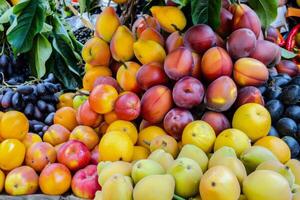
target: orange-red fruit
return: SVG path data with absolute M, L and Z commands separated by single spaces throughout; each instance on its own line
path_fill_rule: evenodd
M 232 27 L 231 22 L 233 17 L 232 13 L 227 10 L 228 9 L 223 8 L 221 9 L 220 18 L 220 24 L 218 28 L 217 27 L 216 32 L 223 38 L 227 37 L 230 34 L 231 30 L 231 25 Z
M 89 101 L 85 101 L 78 109 L 76 114 L 76 118 L 79 125 L 83 125 L 88 126 L 95 128 L 99 126 L 102 120 L 102 116 L 94 111 L 90 106 Z
M 254 33 L 249 29 L 243 28 L 244 29 L 239 29 L 233 32 L 229 37 L 226 45 L 227 49 L 228 52 L 233 59 L 237 59 L 250 56 L 251 53 L 255 50 L 256 46 L 257 40 Z
M 194 78 L 200 79 L 201 77 L 201 63 L 202 59 L 201 55 L 198 54 L 193 52 L 192 54 L 193 60 L 193 65 L 192 69 L 191 74 Z
M 208 111 L 204 113 L 201 119 L 202 120 L 208 123 L 214 130 L 216 134 L 217 135 L 223 131 L 224 130 L 230 128 L 230 124 L 229 121 L 225 115 L 221 113 L 210 111 Z
M 215 34 L 213 30 L 208 26 L 204 24 L 198 24 L 188 29 L 184 36 L 184 45 L 197 53 L 203 54 L 204 52 L 213 46 L 216 45 L 217 39 Z
M 251 58 L 242 58 L 238 60 L 237 60 L 235 64 L 234 65 L 233 76 L 236 83 L 241 86 L 258 86 L 263 84 L 268 80 L 269 74 L 267 67 L 261 62 L 255 59 Z
M 54 123 L 55 124 L 59 124 L 65 127 L 69 130 L 73 130 L 77 125 L 76 116 L 76 110 L 74 108 L 70 107 L 63 107 L 56 111 L 56 112 L 53 119 Z
M 262 95 L 259 89 L 253 86 L 247 86 L 239 90 L 237 99 L 236 103 L 237 107 L 239 107 L 247 103 L 255 103 L 260 104 L 264 106 L 264 100 Z
M 171 91 L 166 87 L 161 85 L 157 85 L 157 86 L 152 87 L 146 91 L 141 100 L 141 114 L 143 118 L 144 119 L 151 123 L 157 123 L 163 120 L 163 119 L 165 115 L 172 107 L 172 98 Z
M 281 53 L 279 46 L 269 41 L 263 40 L 258 40 L 256 44 L 256 46 L 255 50 L 251 53 L 250 57 L 251 57 L 260 61 L 266 65 L 267 66 L 273 64 L 278 64 L 281 58 Z M 278 56 L 279 54 L 280 56 Z
M 201 68 L 203 77 L 207 80 L 212 81 L 220 77 L 221 76 L 231 76 L 233 67 L 233 64 L 231 59 L 227 52 L 222 48 L 220 47 L 214 47 L 205 52 L 205 53 L 202 58 Z
M 97 85 L 104 84 L 110 85 L 114 87 L 118 92 L 121 92 L 121 89 L 117 81 L 113 77 L 107 76 L 102 76 L 104 77 L 100 77 L 96 79 L 94 83 L 93 88 L 97 86 Z
M 96 66 L 108 66 L 110 61 L 110 56 L 111 56 L 109 47 L 107 43 L 103 40 L 99 38 L 95 37 L 87 41 L 83 48 L 82 52 L 82 56 L 85 62 Z
M 297 76 L 299 72 L 298 69 L 299 71 L 297 64 L 293 62 L 288 60 L 282 60 L 276 67 L 276 68 L 278 72 L 279 73 L 283 73 L 287 74 L 292 77 L 295 76 Z
M 181 34 L 180 35 L 179 31 L 176 31 L 172 33 L 167 37 L 166 44 L 166 48 L 168 53 L 169 53 L 178 48 L 182 46 L 183 46 L 183 38 Z
M 139 38 L 141 34 L 145 29 L 149 27 L 153 28 L 157 31 L 160 31 L 160 26 L 157 20 L 154 18 L 148 15 L 144 15 L 140 17 L 134 22 L 134 23 L 132 27 L 132 32 Z
M 139 39 L 148 40 L 152 40 L 158 43 L 162 46 L 164 46 L 165 42 L 163 36 L 159 33 L 160 32 L 156 30 L 153 28 L 149 27 L 147 28 L 140 34 Z
M 205 102 L 207 108 L 213 111 L 220 112 L 226 111 L 232 106 L 235 101 L 237 97 L 237 88 L 234 82 L 230 77 L 226 76 L 221 76 L 210 84 L 207 89 L 205 98 L 204 102 Z
M 130 121 L 137 119 L 140 113 L 141 107 L 141 103 L 139 98 L 135 93 L 131 92 L 125 92 L 125 93 L 120 95 L 116 101 L 115 104 L 115 108 L 114 110 L 118 118 L 118 119 Z
M 151 63 L 143 65 L 138 71 L 136 76 L 137 82 L 140 88 L 146 90 L 151 87 L 157 85 L 161 84 L 162 85 L 166 84 L 168 81 L 168 79 L 163 69 L 163 67 L 161 63 L 155 62 L 151 62 Z

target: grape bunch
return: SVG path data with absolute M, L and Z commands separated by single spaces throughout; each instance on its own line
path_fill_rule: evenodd
M 92 39 L 93 33 L 94 32 L 90 29 L 86 27 L 82 27 L 78 29 L 73 32 L 74 35 L 77 41 L 78 41 L 82 44 L 85 44 L 91 37 Z
M 260 89 L 264 97 L 266 103 L 265 105 L 270 113 L 272 120 L 272 127 L 269 135 L 280 137 L 288 144 L 290 148 L 292 153 L 292 157 L 295 158 L 300 154 L 300 107 L 300 75 L 293 78 L 286 74 L 279 74 L 271 77 L 267 85 L 260 87 Z
M 56 105 L 59 100 L 57 94 L 61 89 L 61 85 L 56 82 L 54 75 L 51 73 L 43 80 L 34 80 L 26 82 L 21 84 L 13 85 L 8 84 L 4 81 L 2 86 L 1 84 L 0 95 L 0 110 L 4 112 L 11 110 L 16 110 L 24 113 L 29 120 L 30 126 L 30 131 L 38 134 L 42 137 L 44 133 L 53 122 L 54 115 L 56 110 Z

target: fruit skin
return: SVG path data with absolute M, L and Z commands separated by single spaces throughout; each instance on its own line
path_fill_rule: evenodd
M 82 50 L 82 56 L 85 62 L 96 66 L 108 66 L 109 64 L 110 58 L 111 56 L 109 46 L 105 41 L 97 37 L 94 37 L 87 41 Z
M 231 23 L 233 16 L 227 9 L 223 8 L 221 8 L 220 19 L 221 20 L 220 23 L 219 27 L 216 30 L 217 33 L 223 38 L 227 37 L 230 34 L 231 30 L 231 25 L 232 27 Z
M 57 158 L 58 162 L 63 164 L 69 168 L 70 170 L 75 171 L 79 169 L 83 168 L 89 164 L 91 157 L 89 150 L 84 143 L 81 142 L 76 140 L 71 140 L 67 142 L 64 145 L 58 149 Z
M 81 198 L 85 198 L 89 199 L 94 198 L 96 191 L 101 189 L 100 184 L 99 186 L 98 182 L 97 165 L 89 165 L 84 168 L 76 172 L 72 179 L 71 186 L 73 192 L 77 197 Z
M 243 28 L 235 31 L 230 35 L 226 44 L 227 50 L 233 59 L 237 59 L 250 56 L 256 47 L 257 40 L 255 34 L 249 29 Z
M 249 103 L 243 105 L 237 109 L 237 110 L 234 114 L 232 122 L 232 127 L 240 130 L 247 134 L 249 138 L 250 138 L 252 142 L 257 140 L 267 135 L 271 127 L 271 117 L 269 113 L 262 105 L 253 103 Z
M 137 18 L 137 19 L 134 23 L 132 27 L 132 31 L 137 38 L 139 38 L 142 32 L 149 27 L 153 28 L 157 31 L 160 31 L 160 26 L 157 20 L 157 19 L 146 14 L 145 14 L 141 16 Z
M 158 43 L 162 46 L 164 46 L 165 41 L 164 40 L 163 36 L 161 35 L 159 31 L 158 32 L 155 28 L 149 27 L 148 27 L 143 31 L 142 32 L 138 38 L 140 39 L 147 40 L 152 40 Z
M 292 77 L 297 76 L 299 72 L 298 66 L 294 62 L 287 60 L 281 60 L 277 66 L 276 65 L 276 70 L 277 68 L 278 73 L 285 73 Z
M 130 121 L 135 120 L 140 115 L 141 109 L 141 103 L 139 98 L 135 93 L 131 92 L 126 92 L 126 93 L 119 95 L 119 96 L 115 103 L 115 112 L 118 118 L 118 119 Z
M 194 63 L 191 74 L 194 78 L 201 78 L 201 62 L 202 58 L 201 55 L 198 54 L 194 52 L 192 52 L 193 62 Z
M 0 190 L 2 193 L 5 183 L 5 175 L 3 171 L 1 169 L 0 172 Z
M 153 139 L 160 135 L 165 135 L 166 133 L 162 128 L 155 126 L 150 126 L 146 128 L 142 130 L 141 130 L 138 136 L 138 145 L 143 146 L 149 149 L 150 149 L 150 145 Z
M 54 146 L 65 142 L 68 141 L 70 135 L 70 131 L 66 128 L 63 126 L 59 124 L 52 124 L 44 134 L 43 139 L 43 141 L 49 143 Z
M 145 92 L 141 100 L 141 116 L 146 120 L 151 123 L 157 123 L 163 120 L 163 119 L 165 115 L 172 107 L 172 100 L 171 91 L 166 87 L 161 85 L 157 85 L 152 87 Z
M 178 80 L 183 77 L 186 76 L 190 75 L 192 68 L 193 64 L 193 60 L 192 53 L 191 51 L 184 47 L 179 47 L 167 55 L 164 62 L 164 70 L 168 77 L 173 80 Z
M 93 88 L 97 86 L 98 85 L 103 84 L 107 84 L 112 86 L 119 92 L 123 91 L 122 90 L 119 85 L 117 81 L 113 77 L 109 76 L 103 76 L 96 78 L 96 80 L 94 82 Z M 120 64 L 119 68 L 121 66 Z
M 270 150 L 278 159 L 281 163 L 285 163 L 289 160 L 291 159 L 291 154 L 290 150 L 288 146 L 284 141 L 279 138 L 272 136 L 266 136 L 256 141 L 255 145 L 262 146 Z
M 285 165 L 289 167 L 290 168 L 292 172 L 295 177 L 295 184 L 298 184 L 299 186 L 300 182 L 300 170 L 299 172 L 300 167 L 300 163 L 299 161 L 295 159 L 292 159 L 288 161 Z
M 241 88 L 238 92 L 238 96 L 236 101 L 235 103 L 237 107 L 239 107 L 247 103 L 256 103 L 261 105 L 264 106 L 264 100 L 262 95 L 260 91 L 260 90 L 253 86 L 248 86 Z
M 56 112 L 54 116 L 54 124 L 59 124 L 63 126 L 69 130 L 73 130 L 77 125 L 78 124 L 76 118 L 76 110 L 70 107 L 63 107 L 56 111 Z
M 0 158 L 0 168 L 3 170 L 9 171 L 22 165 L 23 162 L 25 157 L 25 153 L 26 149 L 24 144 L 22 144 L 19 140 L 13 139 L 7 139 L 0 143 L 0 153 L 1 151 Z
M 133 144 L 135 144 L 137 141 L 138 137 L 138 133 L 136 128 L 134 124 L 128 121 L 122 120 L 117 120 L 113 122 L 107 127 L 106 133 L 110 134 L 109 133 L 109 132 L 116 131 L 122 132 L 123 134 L 127 134 L 130 138 Z
M 208 26 L 204 24 L 200 24 L 193 26 L 187 30 L 184 36 L 184 45 L 197 53 L 202 54 L 207 50 L 216 44 L 217 40 L 216 36 L 213 30 Z M 198 36 L 200 35 L 201 37 Z
M 145 147 L 141 146 L 134 146 L 132 161 L 137 161 L 143 159 L 147 159 L 150 153 L 149 149 Z
M 179 30 L 183 30 L 185 27 L 187 22 L 183 12 L 178 8 L 173 6 L 153 6 L 150 8 L 151 14 L 152 12 L 153 17 L 157 19 L 162 29 L 169 33 L 171 33 L 177 31 L 177 29 Z
M 171 154 L 168 153 L 161 149 L 158 149 L 154 151 L 149 155 L 148 159 L 154 160 L 155 161 L 159 163 L 165 170 L 166 171 L 168 170 L 173 163 L 174 161 L 174 159 Z
M 99 16 L 97 18 L 95 26 L 96 35 L 101 38 L 107 42 L 110 42 L 111 38 L 112 40 L 113 35 L 117 29 L 120 25 L 120 20 L 113 7 L 105 7 L 107 8 L 103 9 Z
M 42 140 L 40 136 L 36 134 L 32 133 L 27 133 L 29 134 L 26 134 L 25 138 L 21 141 L 25 146 L 27 150 L 31 145 L 32 145 L 39 142 L 42 142 Z
M 75 93 L 65 93 L 59 96 L 59 103 L 57 104 L 57 108 L 66 107 L 72 107 L 73 105 L 73 98 L 75 95 Z
M 88 100 L 88 96 L 84 95 L 78 95 L 74 96 L 72 104 L 73 105 L 69 107 L 72 107 L 77 110 L 78 110 L 78 108 Z
M 132 168 L 131 176 L 135 184 L 137 184 L 139 181 L 148 176 L 153 175 L 165 174 L 165 169 L 157 162 L 153 160 L 147 159 L 142 159 L 144 160 L 140 160 L 135 163 Z
M 130 177 L 119 174 L 116 174 L 109 178 L 102 188 L 102 192 L 103 200 L 110 200 L 114 199 L 116 200 L 120 199 L 125 200 L 131 200 L 132 198 L 132 192 L 133 188 L 132 184 L 130 180 Z
M 96 112 L 100 114 L 104 114 L 112 111 L 114 107 L 114 104 L 118 96 L 118 93 L 115 88 L 109 85 L 99 85 L 95 87 L 90 94 L 89 99 L 89 103 L 92 109 Z
M 206 106 L 208 109 L 213 111 L 220 112 L 228 110 L 234 103 L 237 97 L 237 88 L 234 82 L 230 77 L 226 76 L 222 76 L 212 82 L 208 87 L 206 91 L 206 96 L 205 94 L 204 102 Z
M 161 63 L 155 62 L 151 62 L 151 63 L 144 65 L 139 69 L 136 75 L 136 79 L 138 84 L 141 89 L 146 90 L 153 86 L 158 85 L 163 85 L 167 83 L 168 81 L 168 79 L 163 69 L 163 67 Z
M 226 116 L 222 113 L 215 112 L 211 111 L 206 111 L 202 116 L 201 120 L 206 122 L 214 129 L 216 136 L 224 130 L 230 128 L 230 124 Z
M 286 136 L 282 138 L 281 138 L 288 146 L 291 152 L 291 158 L 295 158 L 299 155 L 300 151 L 300 146 L 297 140 L 294 138 L 290 136 Z
M 2 117 L 1 116 L 0 129 L 0 136 L 4 139 L 16 139 L 20 140 L 24 139 L 29 130 L 29 122 L 25 115 L 23 113 L 16 111 L 9 111 L 5 113 L 4 113 Z
M 185 158 L 183 157 L 175 160 L 172 165 L 168 170 L 168 174 L 170 174 L 174 177 L 175 181 L 175 194 L 176 194 L 182 197 L 187 198 L 195 196 L 198 193 L 200 180 L 202 176 L 202 171 L 197 162 L 189 158 Z
M 168 153 L 170 153 L 175 159 L 177 156 L 179 151 L 177 141 L 172 137 L 168 135 L 161 135 L 157 136 L 151 141 L 150 146 L 150 151 L 152 152 L 158 149 L 162 149 Z
M 202 177 L 200 183 L 199 189 L 202 200 L 231 200 L 238 199 L 241 191 L 239 183 L 237 179 L 233 173 L 227 168 L 223 166 L 217 166 L 210 168 Z
M 202 58 L 201 68 L 201 72 L 204 78 L 209 81 L 213 81 L 221 76 L 231 76 L 233 68 L 233 64 L 231 59 L 229 55 L 223 48 L 219 47 L 213 47 L 206 51 Z
M 213 162 L 218 162 L 218 160 L 222 159 L 224 157 L 232 157 L 237 158 L 235 151 L 233 148 L 225 146 L 223 146 L 212 154 L 209 161 L 210 162 L 215 163 Z
M 173 99 L 175 103 L 178 107 L 185 108 L 191 108 L 201 104 L 202 101 L 204 96 L 204 88 L 201 82 L 197 79 L 193 77 L 187 76 L 186 76 L 177 81 L 173 89 L 172 93 Z
M 10 195 L 16 196 L 19 195 L 25 195 L 34 194 L 38 189 L 38 178 L 39 178 L 35 171 L 30 167 L 28 166 L 22 166 L 17 168 L 16 168 L 9 172 L 6 177 L 5 184 L 5 191 Z
M 56 160 L 56 152 L 53 146 L 52 147 L 49 143 L 43 142 L 39 142 L 32 145 L 28 148 L 26 152 L 25 161 L 26 165 L 31 167 L 36 171 L 38 172 L 42 171 L 45 166 L 50 163 L 54 163 Z
M 257 170 L 251 174 L 244 180 L 243 185 L 243 192 L 246 196 L 248 200 L 264 200 L 268 199 L 277 200 L 283 200 L 292 199 L 292 194 L 290 190 L 289 185 L 286 179 L 284 178 L 276 172 L 268 170 Z
M 108 76 L 112 76 L 112 71 L 107 67 L 101 66 L 99 67 L 95 67 L 86 72 L 84 76 L 82 81 L 83 83 L 83 89 L 90 91 L 93 89 L 94 85 L 95 82 L 97 78 L 102 77 Z
M 139 64 L 135 62 L 129 61 L 130 62 L 126 62 L 122 65 L 120 67 L 117 72 L 116 79 L 120 86 L 123 90 L 128 91 L 134 92 L 136 93 L 140 91 L 140 89 L 136 79 L 136 75 L 139 69 L 140 69 L 140 65 Z
M 254 51 L 253 50 L 250 56 L 251 57 L 260 61 L 266 65 L 267 66 L 277 64 L 280 60 L 280 56 L 278 56 L 278 54 L 280 55 L 280 50 L 279 46 L 269 41 L 265 40 L 258 40 L 256 44 L 256 47 Z M 273 53 L 268 53 L 271 52 Z
M 110 134 L 105 134 L 102 138 L 99 145 L 99 152 L 101 156 L 101 160 L 106 161 L 114 161 L 121 160 L 129 162 L 132 160 L 133 152 L 133 144 L 129 136 L 119 131 L 112 131 L 108 133 Z
M 95 128 L 99 126 L 102 120 L 102 116 L 94 111 L 91 107 L 88 100 L 79 107 L 76 113 L 76 119 L 78 123 L 78 124 Z
M 175 183 L 174 178 L 170 175 L 151 175 L 144 178 L 136 184 L 134 189 L 133 192 L 133 199 L 136 200 L 161 200 L 172 199 L 173 197 L 175 187 Z M 167 185 L 169 187 L 164 187 Z
M 134 55 L 133 48 L 133 44 L 135 41 L 134 37 L 130 30 L 124 25 L 118 27 L 113 36 L 110 43 L 110 50 L 114 59 L 115 60 L 119 62 L 124 62 L 130 60 Z
M 216 138 L 215 133 L 213 129 L 209 124 L 205 122 L 200 120 L 197 120 L 190 123 L 184 128 L 182 136 L 182 143 L 183 145 L 188 144 L 193 144 L 200 148 L 205 152 L 207 153 L 211 151 Z
M 71 183 L 71 178 L 72 180 L 71 174 L 68 168 L 62 164 L 58 163 L 54 163 L 46 166 L 41 173 L 39 177 L 39 185 L 41 190 L 44 194 L 51 195 L 60 195 L 65 193 L 70 187 Z
M 97 133 L 91 127 L 85 126 L 77 126 L 71 133 L 69 139 L 70 140 L 76 140 L 81 142 L 85 144 L 88 149 L 91 150 L 98 144 L 99 144 L 99 138 Z
M 179 31 L 176 31 L 172 33 L 167 37 L 166 42 L 166 48 L 168 53 L 170 53 L 174 50 L 182 46 L 183 46 L 183 38 L 181 34 L 180 35 Z
M 181 140 L 182 132 L 187 124 L 193 121 L 194 120 L 193 116 L 189 110 L 181 108 L 173 108 L 166 114 L 163 122 L 164 128 L 164 129 L 167 133 L 173 137 L 178 141 L 180 141 Z

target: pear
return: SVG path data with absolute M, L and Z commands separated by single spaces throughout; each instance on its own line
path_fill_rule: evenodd
M 150 175 L 160 174 L 164 174 L 165 172 L 165 170 L 160 164 L 153 160 L 147 159 L 142 159 L 144 160 L 140 160 L 135 163 L 132 168 L 131 176 L 135 184 L 143 178 Z
M 176 185 L 175 188 L 175 194 L 176 194 L 182 197 L 187 198 L 195 196 L 199 191 L 199 186 L 200 180 L 202 176 L 202 171 L 197 162 L 189 158 L 185 158 L 183 157 L 175 160 L 172 165 L 168 170 L 168 174 L 170 174 L 174 177 Z
M 112 176 L 105 182 L 105 183 L 102 188 L 102 196 L 103 200 L 132 200 L 132 196 L 133 188 L 132 184 L 130 180 L 130 177 L 127 176 L 127 177 L 121 174 L 116 174 Z
M 133 192 L 133 199 L 136 200 L 172 200 L 173 198 L 175 187 L 175 181 L 173 177 L 173 176 L 166 174 L 168 175 L 151 175 L 146 177 L 142 179 L 136 184 L 134 189 Z
M 300 200 L 300 192 L 297 192 L 293 194 L 293 199 L 291 200 Z
M 294 184 L 292 188 L 292 192 L 295 193 L 299 192 L 300 194 L 300 185 L 296 184 Z
M 291 170 L 295 177 L 295 183 L 299 185 L 300 185 L 300 161 L 299 161 L 295 159 L 293 159 L 289 160 L 286 164 L 286 166 L 288 166 Z
M 97 191 L 95 194 L 94 200 L 103 200 L 103 195 L 102 191 Z
M 155 161 L 159 163 L 165 170 L 166 172 L 168 169 L 172 164 L 174 160 L 174 159 L 171 154 L 168 153 L 161 149 L 159 149 L 154 151 L 149 155 L 148 159 L 154 160 Z
M 208 158 L 204 151 L 196 146 L 192 144 L 187 144 L 183 146 L 177 158 L 181 158 L 184 157 L 192 159 L 197 162 L 200 167 L 202 170 L 202 172 L 205 172 L 207 169 L 208 162 Z
M 242 194 L 241 194 L 238 200 L 247 200 L 246 196 Z
M 102 161 L 98 163 L 97 168 L 97 173 L 100 174 L 103 169 L 108 166 L 113 162 L 110 161 Z
M 247 198 L 249 200 L 288 200 L 292 199 L 292 193 L 287 180 L 282 176 L 278 173 L 270 170 L 257 170 L 252 173 L 247 177 L 245 179 L 243 183 L 243 193 Z
M 252 146 L 241 154 L 240 159 L 243 163 L 246 168 L 248 174 L 252 172 L 256 169 L 258 165 L 266 161 L 273 160 L 278 161 L 277 157 L 269 150 L 266 148 L 259 146 Z
M 222 147 L 216 151 L 210 156 L 209 161 L 210 162 L 216 162 L 213 160 L 217 160 L 223 157 L 233 157 L 237 158 L 235 151 L 232 147 L 229 147 L 225 146 L 223 147 Z

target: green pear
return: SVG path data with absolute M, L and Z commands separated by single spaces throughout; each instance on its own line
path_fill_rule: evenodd
M 289 167 L 294 175 L 295 177 L 295 183 L 299 185 L 300 185 L 300 161 L 299 161 L 295 159 L 290 159 L 285 165 Z
M 148 159 L 142 159 L 144 160 L 140 160 L 135 163 L 132 168 L 131 176 L 135 184 L 143 178 L 150 175 L 160 174 L 164 174 L 165 172 L 164 168 L 158 163 L 156 161 Z
M 234 149 L 231 147 L 223 146 L 225 147 L 222 147 L 213 153 L 209 160 L 209 162 L 214 162 L 214 160 L 218 160 L 219 158 L 226 157 L 235 157 L 235 158 L 237 157 Z
M 122 175 L 123 174 L 116 174 L 112 176 L 105 182 L 105 183 L 102 188 L 102 196 L 103 200 L 132 200 L 132 196 L 133 188 L 132 184 L 130 180 L 130 177 Z
M 202 170 L 202 172 L 205 172 L 207 169 L 208 162 L 208 158 L 204 151 L 196 146 L 191 144 L 187 144 L 183 146 L 177 158 L 185 157 L 188 158 L 192 159 L 197 162 L 200 167 Z
M 174 159 L 172 155 L 168 153 L 161 149 L 158 149 L 154 151 L 149 155 L 148 159 L 154 160 L 155 161 L 159 163 L 165 170 L 166 172 L 170 166 L 171 166 L 174 161 Z
M 176 185 L 175 188 L 175 194 L 176 194 L 182 197 L 187 198 L 195 196 L 199 191 L 199 186 L 200 180 L 202 176 L 202 171 L 197 162 L 189 158 L 185 158 L 183 157 L 175 160 L 172 165 L 168 170 L 168 174 L 170 174 L 174 177 Z
M 246 168 L 248 174 L 249 174 L 255 170 L 259 164 L 260 164 L 266 161 L 273 160 L 278 161 L 277 157 L 269 150 L 266 148 L 259 146 L 253 146 L 243 152 L 240 157 L 240 159 L 243 163 Z
M 134 190 L 133 191 L 133 199 L 136 200 L 172 200 L 173 198 L 175 187 L 175 181 L 173 177 L 173 176 L 167 174 L 165 175 L 152 175 L 145 177 L 138 182 L 135 186 Z

